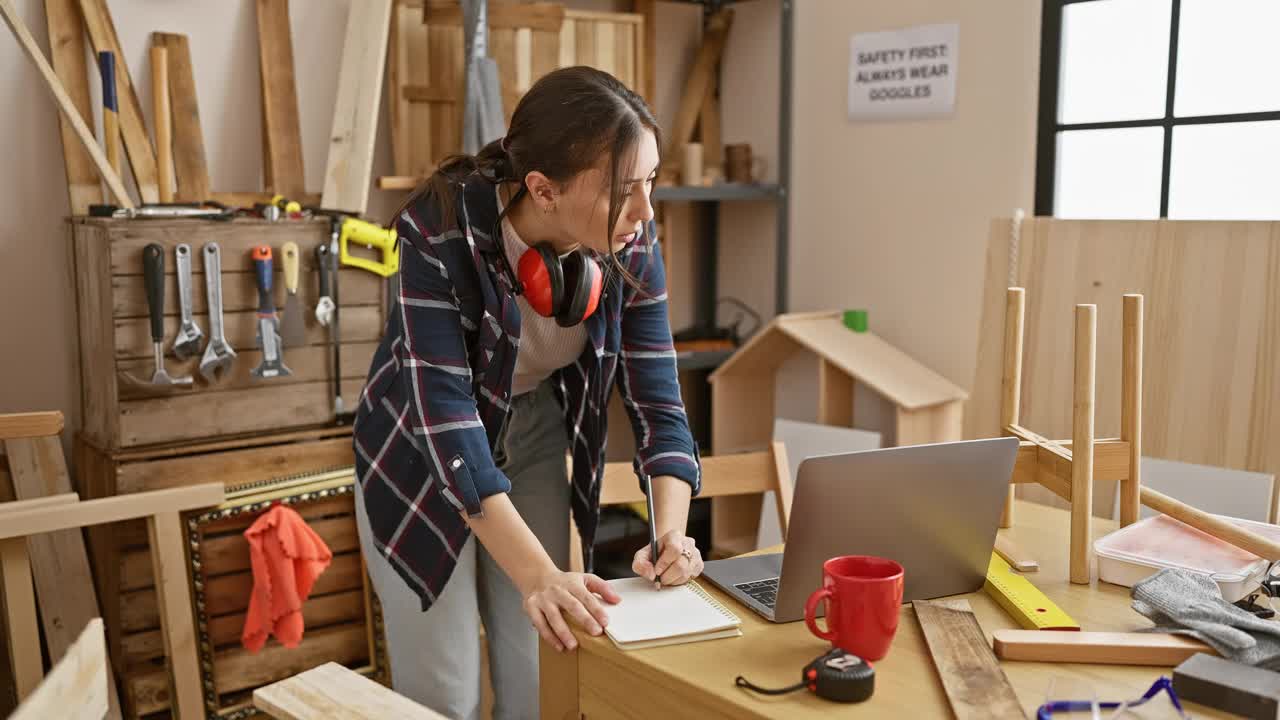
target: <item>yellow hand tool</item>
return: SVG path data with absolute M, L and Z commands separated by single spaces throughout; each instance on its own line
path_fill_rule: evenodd
M 1010 565 L 993 551 L 984 589 L 1012 617 L 1026 630 L 1080 630 L 1079 624 L 1047 597 L 1027 579 L 1013 570 Z
M 339 239 L 340 264 L 361 268 L 388 278 L 399 270 L 399 253 L 398 236 L 394 229 L 383 228 L 375 224 L 349 217 L 343 217 Z M 353 241 L 370 249 L 377 248 L 381 253 L 381 262 L 348 254 L 348 244 Z

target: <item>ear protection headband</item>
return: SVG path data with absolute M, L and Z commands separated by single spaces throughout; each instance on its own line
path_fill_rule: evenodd
M 603 274 L 599 265 L 582 251 L 574 251 L 561 259 L 548 244 L 540 244 L 524 252 L 519 259 L 517 270 L 519 283 L 530 306 L 543 317 L 554 317 L 560 327 L 571 327 L 582 322 L 596 311 L 603 289 Z

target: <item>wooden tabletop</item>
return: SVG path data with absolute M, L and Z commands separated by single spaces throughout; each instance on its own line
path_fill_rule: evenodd
M 542 649 L 543 718 L 572 716 L 572 706 L 548 698 L 571 698 L 577 684 L 578 710 L 588 717 L 619 717 L 642 707 L 651 717 L 826 718 L 838 707 L 842 716 L 911 717 L 949 717 L 949 706 L 911 606 L 903 606 L 899 628 L 889 655 L 875 664 L 876 684 L 873 699 L 858 705 L 840 706 L 804 692 L 766 698 L 735 687 L 734 678 L 740 674 L 761 687 L 780 687 L 798 682 L 802 667 L 830 647 L 809 633 L 803 622 L 771 624 L 703 581 L 702 585 L 742 619 L 743 637 L 632 651 L 619 651 L 606 636 L 593 637 L 575 629 L 580 645 L 578 651 L 562 656 L 547 648 Z M 1129 607 L 1128 589 L 1095 581 L 1092 586 L 1072 585 L 1067 581 L 1069 517 L 1065 511 L 1019 501 L 1016 527 L 999 531 L 1040 561 L 1040 571 L 1026 576 L 1086 630 L 1132 631 L 1151 624 Z M 1172 675 L 1172 668 L 1006 662 L 1001 664 L 1030 718 L 1046 699 L 1046 691 L 1055 677 L 1078 689 L 1083 681 L 1093 688 L 1099 701 L 1137 699 L 1161 675 Z M 1018 626 L 984 591 L 967 596 L 989 641 L 993 630 Z M 1115 522 L 1094 519 L 1095 538 L 1115 529 Z M 1231 717 L 1192 705 L 1187 706 L 1198 717 Z

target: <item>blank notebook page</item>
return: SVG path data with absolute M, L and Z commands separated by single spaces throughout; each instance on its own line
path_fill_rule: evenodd
M 692 583 L 655 590 L 651 582 L 643 578 L 636 577 L 612 580 L 608 582 L 623 600 L 617 605 L 605 605 L 609 618 L 606 631 L 613 640 L 619 643 L 627 643 L 697 634 L 739 626 L 740 619 L 706 594 L 701 588 Z

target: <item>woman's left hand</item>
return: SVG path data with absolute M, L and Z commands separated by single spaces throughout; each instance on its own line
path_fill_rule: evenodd
M 632 570 L 638 575 L 652 581 L 656 578 L 660 578 L 663 585 L 680 585 L 700 575 L 704 566 L 701 554 L 693 539 L 676 530 L 671 530 L 658 539 L 658 548 L 659 556 L 656 568 L 650 560 L 650 546 L 647 544 L 636 552 L 633 559 Z

